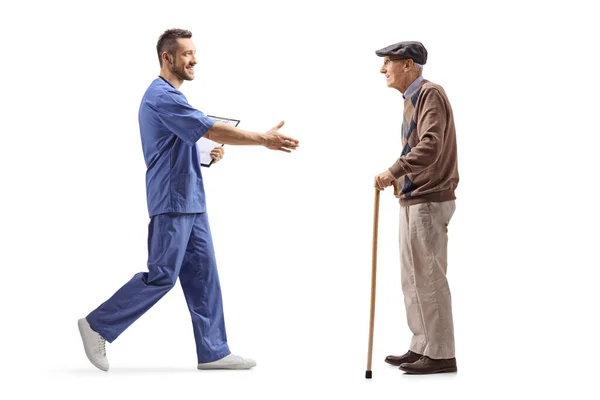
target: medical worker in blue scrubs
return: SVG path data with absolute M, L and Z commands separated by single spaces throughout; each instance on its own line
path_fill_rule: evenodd
M 266 133 L 248 132 L 224 123 L 216 122 L 189 104 L 179 88 L 183 82 L 194 80 L 194 67 L 197 62 L 191 31 L 172 29 L 164 32 L 158 40 L 157 51 L 161 67 L 160 76 L 151 83 L 142 99 L 139 111 L 139 121 L 142 146 L 147 169 L 146 177 L 148 210 L 150 218 L 148 238 L 148 272 L 138 273 L 107 300 L 78 323 L 86 355 L 93 365 L 106 372 L 109 368 L 105 346 L 105 341 L 112 342 L 169 291 L 179 278 L 191 316 L 197 351 L 198 369 L 249 369 L 256 365 L 255 361 L 231 354 L 227 341 L 218 273 L 205 203 L 205 197 L 197 142 L 202 136 L 223 144 L 238 145 L 262 145 L 269 149 L 290 152 L 298 147 L 298 140 L 279 134 L 283 121 Z M 218 161 L 222 156 L 222 150 L 214 150 L 213 155 Z

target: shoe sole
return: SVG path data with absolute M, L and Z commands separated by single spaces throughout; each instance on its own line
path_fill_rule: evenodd
M 200 370 L 248 370 L 256 366 L 257 365 L 253 365 L 251 366 L 237 366 L 239 367 L 231 366 L 230 367 L 224 366 L 220 366 L 222 367 L 216 366 L 198 366 L 197 369 Z
M 413 361 L 407 360 L 409 361 L 395 362 L 391 362 L 387 360 L 383 360 L 388 364 L 397 367 L 398 367 L 402 364 L 407 363 L 412 363 L 418 361 L 418 359 L 417 359 Z
M 447 367 L 449 368 L 445 368 L 433 371 L 423 372 L 410 371 L 400 368 L 400 369 L 408 374 L 421 375 L 426 374 L 445 373 L 453 372 L 457 372 L 457 367 Z
M 105 372 L 109 370 L 106 368 L 96 363 L 93 359 L 89 353 L 87 348 L 85 344 L 85 342 L 83 330 L 84 323 L 83 318 L 82 320 L 78 320 L 78 327 L 82 341 L 85 353 L 89 361 L 97 368 Z

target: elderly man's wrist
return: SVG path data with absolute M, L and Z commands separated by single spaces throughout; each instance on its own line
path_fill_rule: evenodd
M 388 169 L 395 179 L 398 179 L 405 174 L 405 172 L 401 166 L 397 164 L 395 164 Z

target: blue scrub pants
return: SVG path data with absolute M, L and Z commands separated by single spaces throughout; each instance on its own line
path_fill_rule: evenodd
M 174 286 L 178 277 L 180 281 L 191 316 L 199 363 L 210 362 L 224 357 L 230 353 L 227 342 L 220 286 L 207 213 L 197 214 L 160 214 L 152 217 L 149 224 L 148 247 L 148 272 L 138 273 L 110 298 L 87 316 L 87 320 L 93 330 L 97 332 L 109 342 L 113 341 L 128 327 L 148 310 Z

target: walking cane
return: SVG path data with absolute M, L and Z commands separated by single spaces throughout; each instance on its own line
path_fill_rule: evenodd
M 369 342 L 368 344 L 368 355 L 366 375 L 366 379 L 372 379 L 372 373 L 371 368 L 372 360 L 373 341 L 374 323 L 375 304 L 376 294 L 376 283 L 377 261 L 377 242 L 378 230 L 379 208 L 380 191 L 375 187 L 374 213 L 373 228 L 372 261 L 371 297 L 370 312 Z M 394 195 L 397 196 L 399 192 L 398 183 L 394 179 L 393 183 L 394 191 Z

